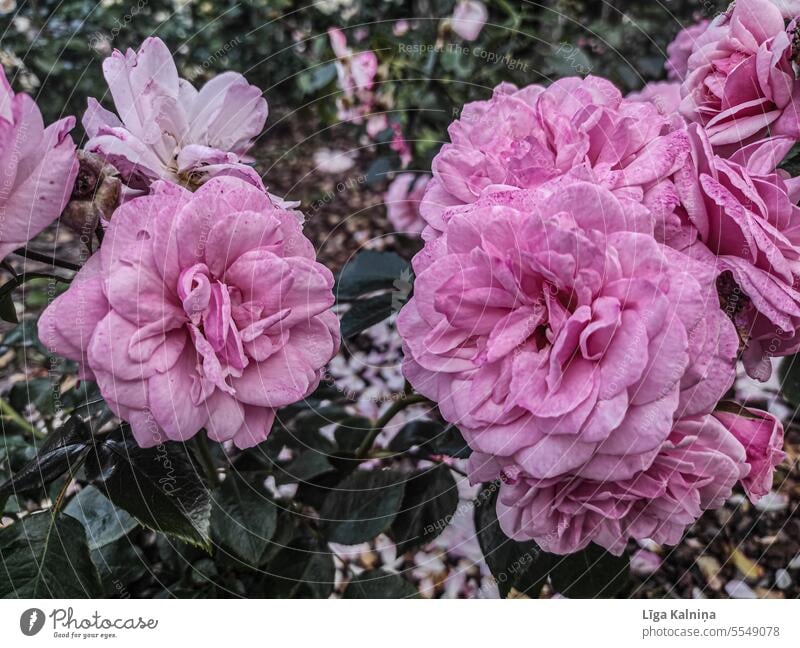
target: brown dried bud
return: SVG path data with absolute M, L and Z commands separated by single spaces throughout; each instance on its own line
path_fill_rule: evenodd
M 109 220 L 120 201 L 122 185 L 117 169 L 95 154 L 77 151 L 80 167 L 70 200 L 61 217 L 61 221 L 71 229 L 83 236 L 90 238 L 96 227 L 101 216 Z

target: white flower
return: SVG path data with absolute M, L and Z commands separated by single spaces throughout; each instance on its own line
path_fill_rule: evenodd
M 325 148 L 320 148 L 313 155 L 314 162 L 318 170 L 324 173 L 335 174 L 346 172 L 354 166 L 353 154 L 350 152 Z

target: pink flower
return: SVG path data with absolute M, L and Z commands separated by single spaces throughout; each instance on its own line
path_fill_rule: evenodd
M 783 426 L 773 415 L 757 409 L 741 408 L 740 413 L 718 410 L 713 414 L 745 448 L 747 464 L 751 467 L 748 473 L 741 481 L 750 500 L 755 503 L 772 490 L 774 468 L 780 464 L 786 456 L 783 450 Z
M 769 131 L 772 136 L 785 135 L 800 140 L 800 115 L 797 108 L 800 91 L 793 68 L 791 36 L 787 33 L 780 9 L 770 0 L 737 0 L 726 13 L 715 18 L 704 33 L 698 37 L 688 63 L 688 70 L 682 88 L 681 112 L 689 120 L 701 124 L 708 134 L 711 144 L 725 153 L 735 150 L 739 145 L 756 141 Z
M 744 448 L 714 417 L 708 415 L 681 419 L 676 423 L 650 463 L 628 476 L 602 481 L 573 477 L 555 477 L 547 479 L 533 479 L 513 460 L 472 454 L 469 461 L 471 480 L 484 481 L 501 475 L 502 481 L 497 506 L 497 517 L 504 532 L 516 541 L 534 540 L 543 550 L 558 554 L 568 554 L 581 550 L 592 541 L 617 555 L 623 554 L 628 539 L 651 539 L 658 543 L 673 545 L 679 543 L 687 526 L 691 524 L 706 510 L 717 508 L 729 497 L 734 486 L 748 472 Z
M 702 20 L 697 23 L 681 30 L 676 37 L 667 47 L 667 52 L 668 58 L 665 66 L 669 79 L 673 81 L 680 81 L 684 79 L 687 71 L 689 58 L 691 54 L 698 37 L 704 33 L 709 24 L 709 20 Z
M 488 11 L 484 3 L 477 0 L 459 0 L 456 5 L 451 20 L 451 26 L 453 31 L 464 40 L 469 41 L 473 41 L 477 39 L 485 24 L 488 18 Z
M 585 79 L 569 78 L 557 81 L 546 89 L 534 85 L 518 90 L 508 83 L 496 87 L 491 100 L 466 104 L 459 119 L 449 126 L 451 143 L 444 145 L 432 162 L 434 179 L 429 186 L 421 208 L 422 215 L 428 225 L 422 237 L 429 241 L 444 231 L 444 212 L 450 207 L 475 202 L 487 186 L 502 185 L 531 189 L 558 178 L 568 181 L 586 180 L 610 189 L 621 199 L 644 202 L 650 188 L 683 165 L 689 146 L 684 132 L 672 130 L 672 118 L 661 114 L 653 103 L 627 100 L 613 84 L 603 79 L 589 76 Z
M 732 383 L 738 342 L 733 326 L 719 309 L 713 274 L 707 267 L 653 240 L 650 213 L 638 204 L 624 204 L 608 191 L 590 183 L 559 184 L 549 193 L 506 189 L 487 190 L 478 202 L 460 208 L 444 235 L 428 244 L 414 260 L 414 296 L 398 315 L 398 328 L 404 343 L 404 374 L 416 390 L 437 403 L 444 418 L 458 427 L 473 450 L 515 461 L 532 479 L 548 479 L 566 475 L 613 481 L 629 479 L 652 463 L 671 431 L 674 417 L 709 413 Z
M 268 112 L 267 104 L 259 90 L 238 73 L 227 72 L 213 78 L 198 91 L 187 81 L 180 78 L 169 50 L 159 38 L 147 38 L 137 52 L 129 50 L 124 54 L 116 50 L 103 64 L 103 71 L 119 116 L 106 110 L 94 99 L 89 100 L 83 123 L 89 138 L 85 149 L 103 156 L 118 169 L 128 185 L 135 189 L 146 189 L 154 180 L 165 179 L 193 188 L 218 175 L 232 175 L 243 178 L 260 187 L 261 180 L 257 172 L 247 164 L 246 154 L 263 128 Z
M 397 153 L 400 159 L 402 167 L 405 168 L 409 165 L 413 158 L 413 154 L 409 145 L 403 134 L 401 125 L 397 122 L 393 122 L 391 126 L 393 133 L 392 139 L 390 143 L 390 148 Z
M 629 93 L 626 98 L 631 101 L 647 101 L 652 103 L 657 109 L 660 114 L 671 118 L 678 110 L 681 101 L 680 84 L 675 82 L 650 82 L 644 86 L 642 90 L 637 92 Z M 677 126 L 683 123 L 681 118 L 676 115 L 679 120 L 675 122 Z
M 665 237 L 668 243 L 708 263 L 720 277 L 719 284 L 722 307 L 736 325 L 746 345 L 743 355 L 744 364 L 750 375 L 763 381 L 768 379 L 771 371 L 769 357 L 787 355 L 800 350 L 800 209 L 796 204 L 800 196 L 800 183 L 775 168 L 792 146 L 793 140 L 786 137 L 775 137 L 743 147 L 728 159 L 715 155 L 704 130 L 695 124 L 687 129 L 693 151 L 685 166 L 676 174 L 674 183 L 681 205 L 665 226 Z
M 345 34 L 339 28 L 329 28 L 328 33 L 332 48 L 337 59 L 335 63 L 339 85 L 343 92 L 343 96 L 337 99 L 340 119 L 358 124 L 372 111 L 376 99 L 373 90 L 374 82 L 378 66 L 378 60 L 376 54 L 371 51 L 355 53 L 348 47 Z
M 630 563 L 631 572 L 638 576 L 648 576 L 656 572 L 661 568 L 662 561 L 659 555 L 645 549 L 639 549 L 631 556 Z
M 402 173 L 395 177 L 384 196 L 384 201 L 386 205 L 388 219 L 397 232 L 408 234 L 420 234 L 425 224 L 419 213 L 419 205 L 427 185 L 431 177 L 427 175 L 416 175 L 412 173 Z
M 402 19 L 395 22 L 392 27 L 393 34 L 397 37 L 401 37 L 405 35 L 410 29 L 410 25 L 409 21 L 405 19 Z
M 164 440 L 187 440 L 204 427 L 214 441 L 232 441 L 240 448 L 256 445 L 266 438 L 278 408 L 302 399 L 318 385 L 323 365 L 335 354 L 339 341 L 337 317 L 329 310 L 333 302 L 331 273 L 315 261 L 313 249 L 294 214 L 281 208 L 264 192 L 237 178 L 214 178 L 193 193 L 165 182 L 154 183 L 151 194 L 125 203 L 114 213 L 100 250 L 88 260 L 67 292 L 57 298 L 39 318 L 39 338 L 53 351 L 81 363 L 82 375 L 95 378 L 110 409 L 129 422 L 139 444 L 147 448 Z
M 800 0 L 772 0 L 772 2 L 779 10 L 784 18 L 791 19 L 800 16 Z
M 78 162 L 75 153 L 75 145 L 69 133 L 75 123 L 74 117 L 64 118 L 45 128 L 41 114 L 33 99 L 24 93 L 15 95 L 0 65 L 0 170 L 0 260 L 25 244 L 58 218 L 68 202 L 78 171 Z

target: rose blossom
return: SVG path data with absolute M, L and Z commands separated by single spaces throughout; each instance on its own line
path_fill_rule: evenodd
M 388 122 L 385 114 L 371 115 L 376 105 L 377 98 L 373 89 L 379 61 L 374 51 L 366 51 L 355 53 L 348 46 L 345 34 L 339 28 L 329 28 L 328 33 L 332 48 L 336 58 L 335 66 L 337 71 L 338 83 L 342 91 L 342 97 L 337 98 L 338 116 L 340 120 L 360 124 L 367 118 L 367 133 L 373 138 L 388 127 Z
M 458 427 L 473 450 L 514 460 L 532 478 L 547 479 L 569 474 L 597 480 L 625 481 L 651 464 L 672 429 L 673 417 L 708 413 L 732 383 L 738 340 L 732 325 L 719 308 L 711 269 L 653 240 L 650 213 L 640 205 L 623 205 L 610 191 L 589 183 L 561 184 L 548 193 L 506 189 L 487 190 L 478 202 L 458 208 L 444 235 L 429 244 L 414 260 L 414 296 L 398 315 L 398 328 L 404 343 L 404 373 L 416 390 L 437 403 L 444 418 Z
M 783 426 L 775 417 L 767 412 L 750 408 L 742 408 L 737 412 L 718 410 L 713 414 L 736 438 L 744 446 L 746 453 L 746 460 L 751 469 L 742 483 L 748 496 L 754 503 L 771 491 L 774 468 L 782 462 L 785 456 L 783 449 Z
M 673 181 L 681 206 L 667 221 L 664 235 L 668 243 L 708 263 L 720 275 L 719 284 L 722 307 L 736 325 L 745 344 L 743 359 L 748 374 L 763 381 L 769 378 L 771 370 L 769 357 L 795 353 L 800 347 L 800 209 L 796 204 L 800 196 L 800 184 L 776 167 L 792 146 L 793 140 L 786 137 L 776 137 L 746 146 L 727 159 L 715 154 L 703 129 L 693 123 L 687 130 L 691 145 L 691 155 Z
M 45 128 L 41 114 L 33 99 L 28 95 L 14 93 L 0 65 L 0 169 L 0 260 L 26 243 L 59 217 L 69 199 L 78 171 L 78 162 L 75 152 L 75 145 L 69 133 L 75 123 L 74 117 L 64 118 Z
M 252 446 L 267 438 L 277 408 L 301 400 L 319 384 L 322 366 L 335 354 L 339 341 L 337 318 L 329 309 L 333 302 L 331 272 L 314 261 L 314 250 L 294 214 L 276 205 L 267 194 L 238 178 L 220 177 L 206 183 L 193 194 L 167 182 L 154 183 L 151 194 L 124 203 L 113 215 L 100 250 L 87 261 L 69 289 L 49 306 L 39 320 L 39 338 L 54 352 L 79 362 L 83 376 L 95 379 L 111 410 L 129 423 L 139 444 L 147 448 L 166 439 L 187 440 L 204 427 L 214 441 L 232 441 L 240 448 Z
M 116 50 L 103 62 L 103 71 L 119 116 L 106 110 L 92 97 L 82 121 L 89 138 L 85 149 L 103 156 L 118 169 L 128 185 L 135 189 L 145 189 L 156 179 L 166 179 L 192 188 L 217 175 L 233 175 L 244 178 L 259 187 L 262 181 L 253 168 L 247 165 L 246 153 L 262 130 L 268 114 L 267 104 L 258 88 L 251 85 L 238 73 L 226 72 L 211 79 L 198 91 L 187 81 L 180 78 L 169 50 L 160 39 L 151 37 L 145 40 L 137 53 L 129 49 L 125 54 Z
M 784 135 L 800 140 L 800 115 L 797 108 L 800 90 L 793 70 L 791 36 L 787 33 L 780 9 L 770 0 L 737 0 L 726 12 L 713 20 L 706 31 L 698 37 L 688 63 L 688 69 L 682 88 L 681 112 L 688 120 L 697 122 L 704 127 L 713 146 L 725 153 L 735 150 L 739 145 L 756 141 L 768 131 L 773 136 Z
M 685 77 L 688 66 L 688 62 L 696 41 L 699 36 L 704 33 L 709 24 L 709 20 L 702 20 L 697 23 L 681 30 L 676 37 L 667 47 L 667 53 L 668 57 L 665 67 L 667 71 L 668 77 L 671 81 L 681 81 Z
M 641 91 L 629 93 L 626 98 L 632 101 L 647 101 L 652 103 L 657 109 L 660 114 L 669 117 L 674 115 L 678 110 L 681 101 L 680 84 L 673 82 L 650 82 L 643 87 Z M 676 114 L 677 121 L 675 121 L 676 127 L 681 125 L 684 121 Z
M 706 510 L 717 508 L 730 496 L 733 486 L 748 473 L 744 447 L 715 417 L 708 415 L 679 419 L 649 465 L 625 477 L 599 481 L 571 476 L 534 479 L 512 460 L 473 453 L 469 460 L 471 480 L 484 481 L 500 476 L 502 480 L 497 506 L 497 517 L 503 531 L 515 541 L 534 540 L 543 550 L 558 554 L 568 554 L 581 550 L 592 541 L 618 556 L 622 554 L 629 538 L 640 539 L 648 538 L 658 543 L 674 545 L 680 541 L 687 526 L 692 523 Z
M 477 39 L 485 24 L 488 18 L 488 11 L 484 3 L 477 0 L 459 0 L 456 5 L 451 20 L 451 26 L 453 31 L 464 40 L 469 41 L 473 41 Z
M 396 152 L 399 156 L 402 168 L 406 169 L 413 159 L 413 153 L 409 144 L 402 131 L 402 127 L 398 122 L 394 121 L 391 125 L 393 133 L 390 143 L 390 149 Z
M 427 175 L 416 175 L 412 173 L 402 173 L 395 177 L 384 196 L 384 201 L 386 205 L 388 219 L 397 232 L 408 234 L 419 234 L 423 229 L 425 224 L 419 214 L 419 205 L 427 185 L 431 177 Z
M 772 0 L 772 2 L 779 10 L 784 18 L 791 19 L 800 16 L 800 0 Z
M 673 130 L 671 117 L 661 114 L 653 103 L 624 99 L 618 89 L 605 79 L 590 76 L 585 79 L 569 78 L 559 80 L 546 89 L 533 85 L 519 90 L 509 83 L 496 87 L 492 99 L 465 104 L 460 118 L 448 127 L 451 143 L 444 145 L 431 164 L 434 178 L 429 185 L 420 211 L 428 226 L 422 236 L 428 241 L 434 238 L 446 229 L 442 214 L 451 206 L 475 202 L 487 186 L 500 185 L 531 189 L 558 178 L 587 180 L 608 188 L 621 198 L 643 203 L 650 187 L 682 166 L 689 149 L 684 132 Z

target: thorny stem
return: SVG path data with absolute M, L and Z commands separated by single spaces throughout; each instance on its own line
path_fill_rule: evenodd
M 382 416 L 379 417 L 372 428 L 366 436 L 356 452 L 357 458 L 365 458 L 375 440 L 383 429 L 399 412 L 412 405 L 428 401 L 425 397 L 420 394 L 412 393 L 406 395 L 393 403 Z

